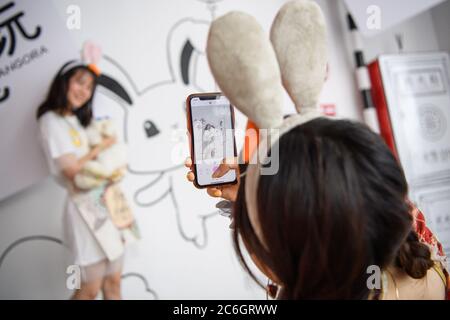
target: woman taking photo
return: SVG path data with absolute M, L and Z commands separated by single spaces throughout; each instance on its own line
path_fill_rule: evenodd
M 328 72 L 326 20 L 320 8 L 313 0 L 288 1 L 280 10 L 272 23 L 270 42 L 256 19 L 244 13 L 232 12 L 214 20 L 208 39 L 207 56 L 215 80 L 229 101 L 260 129 L 259 133 L 249 135 L 248 146 L 257 145 L 246 169 L 238 184 L 208 189 L 208 194 L 233 201 L 233 240 L 237 254 L 245 269 L 259 283 L 244 259 L 244 252 L 248 253 L 255 264 L 275 285 L 270 286 L 272 295 L 280 299 L 443 299 L 447 296 L 448 278 L 446 258 L 438 241 L 425 226 L 423 216 L 408 200 L 408 187 L 402 168 L 381 137 L 361 123 L 325 118 L 319 110 L 320 94 Z M 243 171 L 226 160 L 212 176 L 217 178 L 232 170 Z M 284 118 L 286 104 L 281 96 L 287 92 L 298 113 Z M 193 182 L 195 172 L 189 172 L 187 178 Z M 242 155 L 246 158 L 248 149 L 244 147 Z M 185 165 L 192 167 L 191 159 Z
M 40 127 L 44 149 L 51 172 L 68 192 L 68 197 L 65 208 L 64 218 L 65 244 L 70 250 L 74 264 L 81 268 L 81 286 L 73 295 L 72 299 L 95 299 L 101 289 L 104 299 L 121 299 L 120 286 L 123 261 L 123 252 L 117 249 L 114 255 L 108 254 L 107 247 L 108 241 L 113 246 L 118 243 L 122 243 L 121 233 L 117 228 L 111 227 L 105 231 L 101 242 L 97 236 L 94 229 L 89 227 L 86 218 L 105 215 L 104 208 L 100 206 L 91 206 L 89 210 L 80 210 L 81 206 L 78 200 L 79 195 L 86 195 L 103 194 L 105 186 L 100 187 L 83 193 L 75 187 L 74 178 L 82 169 L 85 163 L 96 158 L 99 153 L 116 143 L 116 137 L 103 138 L 100 144 L 90 149 L 85 130 L 92 120 L 93 115 L 92 106 L 92 101 L 96 86 L 98 73 L 94 66 L 85 64 L 80 61 L 72 61 L 65 64 L 60 70 L 54 79 L 46 99 L 38 108 L 37 117 Z
M 214 197 L 221 197 L 234 202 L 233 219 L 233 241 L 239 260 L 255 281 L 259 282 L 244 258 L 242 243 L 255 264 L 275 285 L 269 286 L 269 291 L 279 299 L 443 299 L 448 295 L 448 275 L 445 256 L 439 243 L 425 225 L 423 215 L 407 201 L 407 182 L 397 161 L 380 137 L 361 124 L 343 120 L 333 120 L 318 118 L 292 128 L 277 141 L 279 153 L 279 171 L 273 175 L 261 175 L 255 181 L 255 164 L 249 164 L 246 173 L 237 185 L 208 189 L 208 194 Z M 234 162 L 225 161 L 212 176 L 220 177 L 230 170 L 239 170 Z M 369 278 L 377 268 L 380 272 L 379 280 L 372 283 Z M 189 181 L 194 181 L 194 173 L 190 171 L 187 177 Z M 189 158 L 185 165 L 190 168 L 192 164 Z

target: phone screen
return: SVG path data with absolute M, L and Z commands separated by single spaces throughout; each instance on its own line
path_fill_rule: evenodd
M 218 167 L 224 158 L 231 158 L 236 156 L 236 151 L 234 134 L 233 111 L 232 107 L 229 101 L 225 96 L 218 94 L 210 95 L 194 96 L 190 98 L 191 114 L 192 138 L 194 157 L 194 162 L 197 182 L 199 186 L 203 187 L 211 185 L 217 185 L 231 183 L 236 181 L 236 173 L 234 170 L 229 172 L 220 178 L 213 178 L 212 175 Z

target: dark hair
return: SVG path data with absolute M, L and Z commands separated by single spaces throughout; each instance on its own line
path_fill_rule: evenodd
M 259 283 L 244 260 L 240 244 L 241 238 L 248 251 L 256 257 L 258 261 L 270 270 L 282 287 L 281 299 L 365 299 L 369 296 L 367 267 L 374 264 L 382 269 L 394 262 L 414 278 L 423 277 L 430 265 L 416 262 L 428 260 L 426 256 L 417 257 L 417 248 L 429 250 L 426 246 L 420 244 L 412 229 L 412 218 L 407 200 L 407 184 L 403 172 L 396 159 L 383 141 L 365 125 L 349 121 L 318 118 L 297 127 L 282 136 L 278 142 L 280 166 L 277 174 L 260 176 L 257 192 L 258 218 L 267 248 L 262 245 L 250 222 L 245 201 L 244 180 L 241 183 L 234 209 L 235 228 L 233 235 L 235 249 L 245 269 Z
M 416 279 L 420 279 L 426 276 L 427 272 L 434 264 L 433 260 L 431 258 L 431 252 L 429 248 L 424 244 L 420 242 L 416 232 L 412 230 L 408 235 L 406 240 L 399 251 L 395 261 L 397 266 L 401 268 L 411 277 Z
M 67 97 L 68 87 L 70 78 L 79 70 L 85 70 L 91 73 L 94 78 L 94 85 L 91 98 L 82 106 L 72 111 L 77 117 L 82 126 L 87 127 L 90 123 L 93 117 L 92 108 L 92 101 L 95 91 L 97 77 L 95 73 L 86 66 L 78 66 L 73 68 L 62 74 L 62 71 L 68 64 L 74 61 L 70 61 L 63 65 L 53 80 L 46 98 L 44 102 L 39 107 L 37 111 L 36 118 L 39 119 L 44 114 L 50 110 L 62 115 L 67 108 L 68 104 Z

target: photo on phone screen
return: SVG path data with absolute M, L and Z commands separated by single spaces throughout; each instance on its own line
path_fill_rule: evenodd
M 227 184 L 236 182 L 236 173 L 234 170 L 229 172 L 223 176 L 218 178 L 213 178 L 212 175 L 218 167 L 224 158 L 231 158 L 236 156 L 236 151 L 234 133 L 234 115 L 233 108 L 227 98 L 220 94 L 201 94 L 189 96 L 188 101 L 190 110 L 191 132 L 191 143 L 193 147 L 193 157 L 196 182 L 199 187 Z

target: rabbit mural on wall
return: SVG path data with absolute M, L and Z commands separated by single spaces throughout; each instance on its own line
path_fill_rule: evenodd
M 129 153 L 128 175 L 136 178 L 127 193 L 140 209 L 135 215 L 152 215 L 160 219 L 165 219 L 164 215 L 174 215 L 176 223 L 173 227 L 188 245 L 198 249 L 204 249 L 208 243 L 207 221 L 219 214 L 215 206 L 217 200 L 208 197 L 206 193 L 195 189 L 185 179 L 184 161 L 189 152 L 186 128 L 185 98 L 191 93 L 217 90 L 208 66 L 205 51 L 210 21 L 188 17 L 178 20 L 168 32 L 165 44 L 161 43 L 159 47 L 165 47 L 169 72 L 167 78 L 156 81 L 144 88 L 140 88 L 120 62 L 107 54 L 103 56 L 100 66 L 102 71 L 96 96 L 105 97 L 116 105 L 107 108 L 117 108 L 123 111 L 119 128 L 128 147 Z M 29 255 L 29 251 L 46 253 L 62 258 L 50 269 L 41 268 L 42 279 L 50 279 L 59 271 L 56 281 L 59 285 L 52 290 L 60 297 L 72 294 L 65 289 L 66 265 L 63 258 L 68 252 L 62 240 L 58 236 L 59 232 L 51 232 L 39 227 L 34 233 L 22 232 L 20 236 L 9 242 L 0 253 L 0 278 L 12 284 L 24 273 L 34 276 L 33 263 L 43 265 L 53 260 L 42 254 Z M 147 297 L 157 299 L 158 295 L 149 284 L 146 275 L 131 268 L 124 273 L 125 286 L 138 282 L 138 287 L 143 287 Z M 21 298 L 40 298 L 39 290 L 30 291 L 25 277 L 14 294 Z M 170 201 L 172 210 L 168 212 L 159 212 L 157 204 L 165 199 Z M 216 1 L 199 0 L 206 3 L 213 18 Z M 30 271 L 19 271 L 14 267 L 18 264 L 29 265 Z M 29 260 L 30 264 L 22 263 Z
M 139 91 L 132 79 L 121 65 L 107 55 L 103 56 L 102 75 L 98 78 L 99 85 L 97 95 L 106 95 L 124 109 L 123 126 L 123 137 L 129 148 L 130 159 L 128 170 L 131 175 L 141 175 L 145 182 L 133 191 L 133 199 L 139 207 L 152 207 L 168 196 L 173 204 L 173 212 L 163 214 L 175 214 L 179 233 L 183 239 L 199 248 L 204 248 L 207 243 L 206 221 L 218 213 L 214 208 L 214 201 L 195 189 L 184 180 L 185 171 L 183 164 L 184 158 L 173 159 L 173 150 L 181 152 L 185 157 L 188 153 L 185 125 L 186 121 L 184 99 L 188 94 L 205 90 L 205 88 L 215 86 L 211 78 L 198 76 L 196 67 L 200 64 L 199 60 L 203 59 L 205 64 L 204 48 L 210 22 L 187 18 L 176 23 L 168 34 L 167 54 L 169 61 L 170 78 Z M 8 263 L 8 258 L 13 251 L 30 245 L 42 248 L 61 245 L 65 253 L 63 242 L 57 238 L 44 235 L 31 235 L 13 241 L 0 255 L 0 270 L 14 264 L 15 256 Z M 181 193 L 186 194 L 192 202 L 187 206 L 181 206 L 176 195 Z M 195 203 L 211 209 L 202 211 L 194 205 Z M 123 278 L 130 278 L 134 273 L 126 273 Z M 134 278 L 145 279 L 142 275 Z

